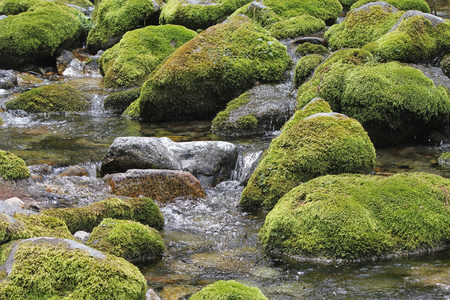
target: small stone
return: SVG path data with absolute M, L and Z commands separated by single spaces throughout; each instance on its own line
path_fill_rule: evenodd
M 161 300 L 161 298 L 157 295 L 155 291 L 151 289 L 149 289 L 146 293 L 146 300 Z
M 59 177 L 76 176 L 88 176 L 88 174 L 86 170 L 82 167 L 78 166 L 70 166 L 68 169 L 62 172 L 58 175 Z
M 24 202 L 20 199 L 16 197 L 11 197 L 13 198 L 6 199 L 4 202 L 16 207 L 21 208 L 25 208 L 24 206 Z
M 89 233 L 85 231 L 78 231 L 74 233 L 74 238 L 81 242 L 81 243 L 86 244 L 87 240 L 89 239 L 90 233 Z

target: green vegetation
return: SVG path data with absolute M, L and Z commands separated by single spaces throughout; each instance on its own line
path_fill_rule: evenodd
M 395 7 L 400 10 L 406 11 L 411 10 L 416 10 L 421 11 L 425 13 L 429 13 L 431 12 L 429 7 L 426 1 L 422 0 L 386 0 L 385 2 L 389 3 Z M 359 7 L 367 3 L 372 2 L 374 2 L 371 0 L 360 0 L 352 5 L 351 4 L 351 9 L 354 9 Z
M 327 174 L 354 173 L 366 173 L 372 171 L 375 163 L 375 150 L 367 134 L 357 121 L 340 114 L 326 113 L 329 111 L 322 111 L 326 114 L 315 112 L 328 108 L 322 99 L 315 99 L 301 110 L 297 111 L 293 118 L 287 124 L 280 135 L 272 141 L 251 177 L 241 196 L 240 205 L 246 211 L 256 210 L 262 207 L 271 210 L 281 197 L 296 186 L 313 178 Z
M 241 14 L 247 16 L 251 19 L 256 22 L 264 28 L 269 29 L 274 24 L 278 22 L 287 19 L 278 15 L 269 7 L 262 5 L 256 5 L 252 2 L 236 10 L 230 17 L 231 18 Z
M 254 287 L 249 287 L 233 280 L 225 281 L 220 280 L 213 284 L 209 285 L 204 288 L 199 292 L 191 296 L 190 300 L 255 300 L 267 300 L 263 293 L 258 288 Z
M 29 178 L 30 174 L 29 170 L 23 160 L 12 153 L 7 151 L 0 150 L 0 175 L 3 179 L 7 180 L 16 179 Z
M 442 166 L 446 165 L 450 165 L 450 153 L 444 153 L 439 157 L 438 161 L 439 165 L 443 165 Z
M 4 125 L 4 123 L 1 117 L 0 118 L 0 126 Z
M 104 101 L 104 108 L 107 109 L 117 110 L 122 112 L 132 103 L 139 98 L 141 91 L 141 87 L 130 90 L 113 93 L 107 96 Z
M 379 176 L 350 175 L 324 176 L 299 185 L 283 197 L 268 215 L 260 232 L 260 240 L 267 250 L 281 251 L 283 253 L 315 258 L 319 257 L 351 259 L 368 258 L 403 252 L 425 250 L 440 246 L 450 239 L 450 219 L 449 198 L 450 180 L 436 175 L 420 173 L 410 173 L 385 177 Z
M 295 69 L 294 82 L 295 86 L 297 86 L 297 87 L 303 83 L 313 72 L 317 66 L 318 66 L 323 62 L 324 58 L 322 55 L 316 54 L 312 54 L 310 55 L 304 56 L 298 61 Z
M 57 217 L 65 222 L 72 233 L 81 230 L 91 232 L 93 228 L 99 225 L 104 218 L 111 218 L 127 220 L 133 220 L 157 229 L 162 229 L 164 225 L 164 219 L 162 214 L 157 205 L 151 199 L 142 197 L 144 198 L 138 198 L 123 200 L 116 198 L 112 198 L 97 202 L 84 207 L 64 208 L 48 209 L 43 211 L 42 214 Z
M 179 47 L 196 36 L 196 32 L 177 25 L 163 25 L 161 26 L 150 26 L 128 32 L 124 35 L 120 42 L 104 52 L 99 60 L 99 65 L 106 87 L 126 87 L 142 85 L 146 81 L 148 76 L 162 61 L 166 57 Z
M 71 86 L 63 84 L 55 84 L 53 85 L 49 85 L 36 88 L 21 94 L 17 97 L 7 102 L 6 105 L 7 110 L 23 110 L 30 113 L 61 112 L 69 112 L 86 110 L 88 108 L 89 102 L 88 98 L 77 89 Z
M 129 220 L 119 220 L 106 218 L 96 227 L 93 230 L 86 245 L 103 252 L 109 253 L 119 257 L 122 257 L 129 261 L 140 261 L 160 257 L 163 253 L 165 249 L 163 240 L 158 231 L 148 226 Z
M 331 52 L 329 50 L 322 45 L 315 44 L 309 43 L 311 42 L 307 42 L 302 44 L 301 44 L 296 48 L 295 53 L 296 55 L 300 55 L 302 56 L 310 54 L 321 54 L 323 55 L 328 54 Z
M 290 38 L 294 38 L 299 36 L 306 35 L 320 31 L 326 29 L 325 23 L 323 20 L 307 15 L 304 15 L 295 17 L 280 21 L 274 24 L 270 27 L 269 32 L 272 36 L 278 39 Z
M 442 69 L 442 71 L 446 76 L 450 78 L 450 54 L 448 54 L 442 59 L 440 65 Z

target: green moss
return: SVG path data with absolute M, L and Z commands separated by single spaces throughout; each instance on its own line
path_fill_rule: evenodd
M 431 12 L 429 7 L 426 1 L 422 0 L 388 0 L 384 2 L 386 2 L 392 5 L 398 9 L 401 10 L 405 11 L 412 10 L 416 10 L 421 11 L 425 13 L 429 13 Z M 359 7 L 367 3 L 372 2 L 372 0 L 360 0 L 352 5 L 351 4 L 351 9 L 354 9 Z
M 54 84 L 32 89 L 7 102 L 5 107 L 9 110 L 18 110 L 16 109 L 24 110 L 30 113 L 59 112 L 69 112 L 87 110 L 89 103 L 88 98 L 75 88 L 71 86 L 63 84 Z
M 106 218 L 96 227 L 93 230 L 86 245 L 101 251 L 122 257 L 129 261 L 133 261 L 151 259 L 161 256 L 165 249 L 163 240 L 158 231 L 148 226 L 129 220 L 119 220 Z
M 4 123 L 1 117 L 0 118 L 0 126 L 4 125 Z
M 104 101 L 104 108 L 107 109 L 117 110 L 122 112 L 133 102 L 138 99 L 141 92 L 141 87 L 130 90 L 113 93 L 107 96 Z
M 128 106 L 123 113 L 123 117 L 124 116 L 134 119 L 138 119 L 140 115 L 140 106 L 139 99 L 137 99 Z
M 225 281 L 220 280 L 212 284 L 207 286 L 200 291 L 191 296 L 190 300 L 233 300 L 237 299 L 242 300 L 267 300 L 263 293 L 258 288 L 254 287 L 250 287 L 240 283 L 233 280 Z
M 295 69 L 294 82 L 295 86 L 299 86 L 300 85 L 313 73 L 314 69 L 318 66 L 323 62 L 324 58 L 322 55 L 316 54 L 311 54 L 313 55 L 308 55 L 303 57 L 298 61 Z
M 369 172 L 373 169 L 375 162 L 375 150 L 367 134 L 359 123 L 355 120 L 339 114 L 316 114 L 307 118 L 302 119 L 298 116 L 294 116 L 290 121 L 290 125 L 286 125 L 280 136 L 274 139 L 258 164 L 241 196 L 240 205 L 244 210 L 255 210 L 263 207 L 270 210 L 284 194 L 301 183 L 325 174 L 332 174 Z M 298 113 L 303 116 L 316 110 L 313 106 L 323 107 L 322 101 L 314 101 Z
M 83 249 L 81 244 L 69 244 L 66 240 L 58 239 L 41 238 L 36 240 L 25 240 L 14 245 L 14 261 L 11 271 L 6 279 L 0 283 L 0 298 L 5 299 L 128 299 L 144 299 L 147 288 L 146 281 L 139 269 L 123 259 L 110 255 L 103 257 L 100 253 L 92 254 L 92 250 Z
M 154 5 L 154 0 L 101 0 L 96 6 L 92 16 L 92 20 L 93 26 L 87 37 L 87 46 L 90 53 L 96 53 L 100 50 L 104 50 L 116 44 L 127 31 L 133 30 L 151 24 L 151 17 L 160 7 Z
M 325 30 L 325 23 L 323 20 L 307 15 L 303 15 L 295 17 L 280 21 L 274 24 L 270 27 L 269 32 L 272 36 L 278 39 L 293 38 L 300 36 L 307 35 L 323 30 Z
M 30 175 L 28 168 L 23 160 L 12 153 L 7 151 L 0 150 L 0 175 L 4 180 L 17 179 L 28 178 Z
M 250 0 L 219 0 L 207 1 L 213 4 L 206 5 L 200 2 L 195 2 L 184 0 L 169 0 L 165 6 L 163 6 L 159 20 L 160 24 L 174 24 L 181 25 L 194 30 L 199 29 L 205 29 L 223 21 L 232 13 L 237 9 L 244 5 L 252 1 Z
M 354 3 L 358 1 L 359 0 L 339 0 L 343 7 L 348 10 Z
M 63 3 L 75 5 L 84 8 L 93 7 L 94 5 L 91 1 L 87 0 L 62 0 Z
M 251 95 L 247 92 L 241 95 L 237 98 L 234 99 L 228 103 L 226 109 L 218 113 L 216 117 L 213 119 L 211 128 L 212 132 L 222 132 L 235 131 L 239 130 L 237 124 L 232 123 L 228 122 L 228 118 L 231 112 L 236 109 L 248 103 L 250 101 L 249 96 Z
M 160 26 L 150 26 L 128 32 L 124 35 L 120 42 L 109 49 L 100 57 L 99 62 L 100 71 L 104 77 L 105 87 L 127 87 L 140 85 L 146 80 L 148 76 L 162 61 L 166 57 L 179 47 L 194 37 L 197 33 L 181 26 L 173 25 L 164 25 Z
M 259 26 L 244 16 L 237 16 L 227 21 L 209 28 L 179 48 L 166 59 L 152 74 L 142 89 L 139 101 L 140 117 L 145 120 L 154 121 L 207 118 L 212 116 L 225 107 L 226 103 L 250 88 L 257 81 L 278 81 L 284 78 L 285 70 L 291 65 L 291 60 L 286 51 L 286 47 L 280 43 Z
M 252 3 L 245 5 L 234 12 L 230 17 L 231 18 L 240 14 L 245 15 L 262 26 L 263 28 L 268 29 L 274 24 L 285 19 L 274 12 L 270 7 L 258 5 L 254 5 L 252 1 Z
M 322 54 L 322 55 L 331 53 L 330 52 L 330 51 L 322 45 L 315 44 L 309 43 L 311 42 L 307 42 L 300 45 L 296 48 L 295 53 L 296 55 L 300 55 L 302 56 L 310 54 Z
M 445 166 L 446 165 L 450 165 L 450 153 L 444 153 L 439 157 L 438 161 L 439 165 Z
M 363 9 L 357 10 L 351 10 L 343 22 L 332 26 L 325 32 L 325 37 L 328 41 L 331 48 L 335 50 L 345 48 L 359 48 L 370 42 L 373 42 L 388 32 L 402 16 L 403 12 L 398 12 L 396 13 L 388 9 L 384 9 L 380 6 L 371 6 L 368 10 Z
M 440 65 L 442 69 L 442 71 L 446 76 L 450 78 L 450 54 L 448 54 L 441 60 Z M 0 121 L 1 123 L 1 119 Z
M 0 14 L 7 14 L 8 17 L 0 21 L 0 64 L 4 67 L 16 67 L 19 65 L 49 58 L 55 56 L 59 49 L 72 47 L 77 44 L 82 32 L 80 20 L 74 12 L 77 11 L 58 1 L 48 1 L 36 0 L 32 1 L 20 0 L 4 0 L 0 7 Z
M 430 21 L 419 15 L 408 18 L 406 18 L 399 24 L 398 28 L 386 34 L 375 41 L 366 45 L 364 49 L 370 51 L 376 56 L 385 61 L 396 60 L 404 62 L 422 62 L 432 61 L 438 56 L 445 54 L 450 47 L 450 22 L 442 23 L 434 27 Z
M 450 219 L 449 198 L 450 180 L 439 176 L 421 173 L 401 174 L 388 177 L 355 175 L 324 176 L 310 181 L 295 188 L 282 198 L 266 218 L 265 224 L 260 232 L 260 239 L 265 248 L 291 254 L 309 257 L 319 257 L 353 259 L 394 254 L 398 251 L 416 251 L 440 246 L 450 239 Z
M 164 218 L 157 205 L 150 198 L 138 198 L 123 200 L 116 198 L 111 198 L 83 207 L 65 208 L 44 210 L 41 214 L 57 217 L 65 222 L 72 233 L 81 230 L 91 232 L 94 227 L 99 225 L 104 218 L 111 218 L 129 220 L 133 220 L 157 229 L 161 229 L 164 225 Z

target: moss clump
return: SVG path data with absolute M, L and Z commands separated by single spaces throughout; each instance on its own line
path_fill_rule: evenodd
M 310 54 L 322 54 L 322 55 L 331 53 L 330 52 L 330 51 L 322 45 L 314 44 L 310 43 L 309 41 L 298 46 L 295 51 L 295 54 L 298 55 L 302 56 Z
M 384 35 L 372 43 L 367 44 L 364 49 L 373 53 L 373 55 L 378 57 L 385 61 L 396 60 L 404 62 L 422 62 L 432 61 L 437 57 L 446 53 L 450 47 L 450 22 L 441 23 L 434 26 L 431 21 L 420 15 L 416 15 L 411 17 L 403 19 L 397 28 Z
M 292 38 L 317 32 L 326 29 L 325 23 L 323 20 L 307 15 L 303 15 L 295 17 L 280 21 L 274 24 L 270 27 L 269 32 L 272 36 L 278 39 Z
M 159 8 L 160 1 L 146 0 L 101 0 L 96 6 L 92 16 L 92 22 L 93 26 L 88 35 L 87 40 L 87 45 L 89 52 L 96 53 L 100 50 L 104 50 L 116 44 L 126 32 L 141 27 L 152 24 L 152 17 Z
M 225 281 L 220 280 L 212 284 L 207 286 L 200 291 L 191 296 L 190 300 L 232 300 L 236 299 L 243 300 L 267 300 L 263 293 L 258 288 L 254 287 L 250 287 L 240 283 L 233 280 Z
M 384 8 L 378 4 L 374 6 L 371 6 L 366 9 L 361 9 L 351 10 L 343 22 L 339 24 L 335 24 L 326 31 L 325 37 L 328 41 L 331 48 L 335 50 L 345 48 L 360 48 L 368 43 L 376 40 L 388 32 L 396 23 L 404 12 L 399 12 L 394 8 Z
M 427 2 L 423 0 L 387 0 L 383 2 L 387 2 L 388 3 L 400 10 L 406 11 L 411 10 L 416 10 L 421 11 L 425 13 L 429 13 L 431 12 Z M 372 2 L 372 0 L 360 0 L 355 3 L 351 5 L 351 9 L 354 9 L 359 7 L 370 2 Z
M 313 55 L 308 55 L 303 57 L 298 61 L 295 69 L 294 82 L 295 86 L 299 86 L 300 85 L 313 73 L 314 69 L 318 66 L 323 62 L 324 58 L 322 55 L 316 54 L 311 54 Z
M 8 247 L 9 257 L 14 259 L 6 279 L 0 283 L 0 298 L 5 299 L 118 299 L 144 299 L 147 288 L 146 281 L 139 269 L 123 259 L 110 255 L 106 255 L 78 243 L 68 240 L 49 238 L 40 238 L 29 240 L 23 240 Z
M 262 26 L 263 28 L 268 29 L 274 24 L 278 22 L 287 19 L 280 16 L 275 13 L 271 8 L 261 4 L 257 2 L 252 2 L 252 3 L 245 5 L 234 12 L 230 17 L 231 18 L 235 16 L 240 14 L 245 15 Z
M 203 3 L 195 1 L 183 0 L 169 0 L 165 6 L 163 6 L 159 20 L 160 24 L 177 24 L 194 30 L 199 29 L 205 29 L 223 21 L 232 13 L 237 9 L 244 5 L 252 1 L 250 0 L 218 0 L 208 1 L 208 3 Z
M 141 91 L 141 87 L 130 90 L 113 93 L 107 96 L 104 101 L 104 108 L 107 109 L 117 110 L 122 112 L 132 103 L 139 98 Z
M 54 84 L 32 89 L 7 102 L 5 107 L 9 110 L 23 110 L 30 113 L 62 112 L 67 112 L 82 111 L 87 109 L 89 104 L 88 98 L 75 88 L 71 86 L 63 84 Z
M 391 254 L 429 249 L 440 246 L 450 239 L 450 219 L 449 198 L 450 180 L 436 175 L 418 173 L 410 174 L 400 174 L 388 177 L 355 175 L 324 176 L 310 181 L 295 188 L 282 198 L 266 218 L 265 224 L 260 232 L 260 239 L 265 248 L 308 257 L 319 257 L 351 259 L 366 258 Z
M 450 54 L 448 54 L 442 59 L 440 64 L 442 71 L 446 76 L 450 78 Z M 0 122 L 1 124 L 1 119 Z
M 17 179 L 27 178 L 31 175 L 24 161 L 12 153 L 7 151 L 0 150 L 0 175 L 4 180 Z
M 57 217 L 65 222 L 72 233 L 81 230 L 91 232 L 94 227 L 99 225 L 104 218 L 111 218 L 129 220 L 133 220 L 157 229 L 162 229 L 164 225 L 164 219 L 162 214 L 157 205 L 150 198 L 138 198 L 123 200 L 116 198 L 111 198 L 83 207 L 52 209 L 44 210 L 41 214 Z
M 211 117 L 225 107 L 226 103 L 250 88 L 257 81 L 277 81 L 284 78 L 284 72 L 291 65 L 291 60 L 286 51 L 286 47 L 280 43 L 259 26 L 244 16 L 237 16 L 227 21 L 209 28 L 179 48 L 166 59 L 164 63 L 155 70 L 142 88 L 141 94 L 138 100 L 140 117 L 145 120 L 157 121 L 206 118 Z
M 241 95 L 237 98 L 234 99 L 227 104 L 226 109 L 218 113 L 216 117 L 213 119 L 211 128 L 212 132 L 232 132 L 239 131 L 240 127 L 239 127 L 234 123 L 230 123 L 228 120 L 230 113 L 234 110 L 250 102 L 249 98 L 250 94 L 247 92 Z
M 315 112 L 317 108 L 323 108 L 322 100 L 316 100 L 309 104 L 302 110 L 295 113 L 300 116 L 294 116 L 285 127 L 280 136 L 274 139 L 258 164 L 241 196 L 240 205 L 245 210 L 255 210 L 262 207 L 271 210 L 280 198 L 294 187 L 313 178 L 327 174 L 353 173 L 368 172 L 372 171 L 375 163 L 375 150 L 367 134 L 357 121 L 340 114 L 326 113 L 308 114 Z
M 166 57 L 182 45 L 194 37 L 197 33 L 181 26 L 173 25 L 164 25 L 160 26 L 150 26 L 128 32 L 124 35 L 120 42 L 104 52 L 99 60 L 99 65 L 106 87 L 127 87 L 141 85 L 146 80 L 148 76 L 162 61 Z
M 101 251 L 122 257 L 129 261 L 139 261 L 156 258 L 161 256 L 165 249 L 163 240 L 158 231 L 148 226 L 129 220 L 119 220 L 106 218 L 96 227 L 93 230 L 86 245 Z
M 0 22 L 0 65 L 3 67 L 16 67 L 19 65 L 49 58 L 55 56 L 60 49 L 74 46 L 78 41 L 82 33 L 82 28 L 80 20 L 76 14 L 76 10 L 58 1 L 26 0 L 4 0 L 0 5 L 0 14 L 5 14 L 9 16 Z
M 450 153 L 444 153 L 439 157 L 438 161 L 439 165 L 445 166 L 446 165 L 450 165 Z

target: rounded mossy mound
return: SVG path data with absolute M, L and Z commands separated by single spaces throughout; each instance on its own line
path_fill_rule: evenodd
M 63 84 L 55 84 L 53 85 L 49 85 L 36 88 L 21 94 L 17 97 L 7 102 L 6 105 L 7 110 L 23 110 L 30 113 L 64 112 L 76 112 L 86 110 L 89 105 L 89 100 L 84 94 L 77 89 L 71 86 Z
M 3 251 L 1 258 L 2 267 L 1 272 L 7 277 L 0 283 L 0 299 L 8 299 L 115 299 L 140 300 L 144 299 L 147 288 L 146 280 L 137 267 L 123 259 L 107 254 L 107 255 L 72 240 L 44 237 L 13 242 Z
M 200 2 L 202 1 L 182 0 L 169 0 L 166 5 L 163 5 L 159 19 L 159 24 L 177 24 L 193 30 L 201 29 L 205 29 L 223 21 L 232 13 L 243 5 L 248 4 L 252 0 L 217 0 Z
M 441 246 L 450 239 L 450 210 L 448 203 L 450 180 L 436 175 L 421 173 L 410 173 L 391 176 L 351 175 L 351 174 L 320 177 L 298 186 L 284 196 L 267 216 L 259 235 L 261 241 L 265 249 L 308 258 L 353 259 L 363 259 L 430 250 Z
M 163 254 L 165 249 L 163 240 L 158 231 L 146 225 L 136 222 L 128 220 L 119 220 L 106 218 L 96 227 L 93 230 L 86 245 L 103 252 L 109 253 L 119 257 L 122 257 L 129 261 L 142 261 L 159 257 Z
M 196 36 L 196 32 L 177 25 L 163 25 L 161 26 L 150 26 L 128 32 L 123 36 L 119 43 L 104 52 L 99 60 L 100 73 L 104 76 L 105 87 L 126 87 L 142 85 L 149 75 L 162 61 L 166 57 L 182 45 Z
M 444 166 L 450 166 L 450 153 L 444 153 L 439 157 L 438 161 L 439 165 Z
M 329 112 L 326 103 L 321 99 L 316 99 L 297 112 L 285 126 L 280 136 L 272 140 L 270 145 L 259 162 L 241 196 L 240 205 L 243 209 L 249 211 L 259 209 L 263 207 L 268 210 L 272 209 L 280 198 L 294 187 L 311 179 L 326 174 L 355 173 L 367 173 L 373 170 L 375 163 L 375 150 L 367 134 L 359 122 L 344 115 Z
M 320 54 L 324 55 L 330 53 L 330 51 L 322 45 L 315 44 L 309 43 L 311 42 L 307 42 L 302 44 L 301 44 L 296 48 L 295 53 L 297 55 L 304 56 L 310 54 Z
M 160 8 L 161 1 L 147 0 L 103 0 L 97 2 L 94 10 L 91 21 L 93 25 L 88 35 L 86 44 L 90 53 L 95 54 L 100 50 L 104 50 L 109 48 L 118 42 L 126 32 L 158 22 L 152 18 L 156 19 L 155 14 Z
M 27 178 L 31 175 L 28 168 L 23 160 L 12 153 L 7 151 L 0 150 L 0 175 L 3 179 L 7 180 L 14 179 L 20 179 Z
M 113 93 L 107 96 L 104 101 L 104 108 L 122 112 L 132 103 L 139 98 L 141 91 L 141 87 L 130 90 Z
M 295 17 L 280 21 L 274 24 L 270 27 L 269 32 L 272 36 L 278 39 L 293 38 L 300 36 L 307 35 L 326 29 L 325 23 L 323 20 L 307 15 L 303 15 Z
M 108 218 L 131 220 L 135 221 L 159 230 L 163 228 L 164 224 L 164 218 L 158 206 L 149 198 L 142 197 L 124 200 L 116 198 L 112 198 L 97 202 L 84 207 L 64 208 L 47 209 L 42 212 L 42 214 L 56 217 L 64 221 L 67 225 L 70 232 L 74 233 L 80 230 L 91 232 L 93 228 L 99 225 L 103 219 Z
M 398 9 L 401 10 L 405 11 L 410 10 L 416 10 L 421 11 L 425 13 L 431 13 L 430 8 L 428 4 L 425 0 L 387 0 L 383 1 L 386 2 L 392 5 Z M 351 9 L 354 9 L 364 5 L 370 2 L 374 2 L 371 0 L 360 0 L 358 1 L 357 1 L 351 5 Z
M 71 8 L 65 4 L 58 1 L 32 0 L 5 0 L 0 3 L 0 15 L 4 14 L 8 16 L 0 21 L 0 66 L 7 69 L 7 67 L 16 68 L 21 65 L 32 62 L 45 60 L 56 56 L 61 49 L 73 47 L 78 43 L 82 33 L 82 26 L 76 10 Z
M 263 29 L 245 16 L 237 16 L 223 23 L 213 26 L 202 32 L 171 54 L 151 75 L 148 81 L 143 85 L 140 97 L 131 107 L 138 108 L 139 117 L 145 120 L 152 121 L 203 119 L 212 117 L 219 111 L 225 107 L 226 103 L 252 87 L 256 81 L 278 81 L 284 78 L 285 70 L 291 65 L 291 59 L 287 53 L 286 47 L 273 38 Z
M 304 56 L 300 58 L 296 65 L 294 79 L 294 83 L 296 87 L 297 87 L 307 80 L 307 79 L 319 65 L 323 62 L 324 58 L 322 55 L 316 54 L 312 54 L 310 55 Z
M 335 50 L 345 48 L 360 48 L 368 43 L 376 40 L 388 32 L 396 23 L 399 20 L 403 13 L 398 11 L 395 7 L 388 5 L 384 6 L 380 5 L 374 5 L 370 4 L 357 9 L 351 10 L 347 15 L 344 21 L 329 28 L 325 33 L 325 37 L 328 41 L 330 48 Z
M 232 300 L 236 299 L 243 300 L 268 300 L 261 291 L 261 290 L 256 287 L 250 287 L 240 283 L 232 280 L 225 281 L 221 280 L 207 286 L 200 291 L 194 294 L 189 298 L 192 300 Z

